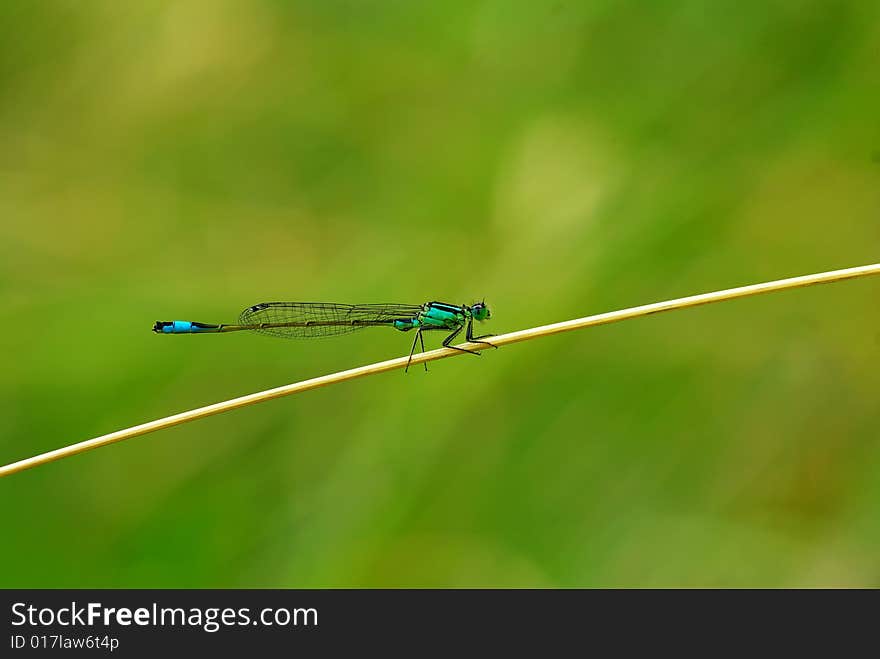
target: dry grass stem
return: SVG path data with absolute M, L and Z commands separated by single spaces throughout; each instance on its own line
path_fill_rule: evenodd
M 243 407 L 333 384 L 403 368 L 407 365 L 408 357 L 401 357 L 286 385 L 183 412 L 73 444 L 0 467 L 0 478 L 53 461 L 131 438 Z M 491 342 L 499 347 L 551 335 L 640 317 L 648 315 L 777 291 L 880 274 L 880 263 L 745 286 L 634 307 L 528 329 L 492 337 Z M 442 348 L 414 355 L 412 365 L 467 354 L 450 348 Z M 473 350 L 483 350 L 489 348 L 484 344 L 465 344 L 460 345 Z

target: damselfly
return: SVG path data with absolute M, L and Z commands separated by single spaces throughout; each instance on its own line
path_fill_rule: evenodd
M 450 345 L 464 329 L 466 341 L 473 343 L 493 344 L 483 340 L 493 335 L 473 336 L 473 322 L 490 319 L 490 312 L 484 301 L 470 305 L 456 305 L 434 301 L 419 305 L 393 304 L 375 304 L 357 305 L 305 302 L 266 302 L 247 307 L 240 315 L 238 324 L 210 324 L 187 321 L 157 321 L 152 328 L 154 332 L 163 334 L 220 333 L 239 331 L 251 331 L 282 338 L 313 338 L 346 334 L 368 327 L 390 327 L 403 332 L 416 330 L 406 369 L 407 371 L 418 341 L 425 351 L 423 332 L 440 330 L 449 332 L 441 344 L 445 347 L 480 355 L 475 351 Z

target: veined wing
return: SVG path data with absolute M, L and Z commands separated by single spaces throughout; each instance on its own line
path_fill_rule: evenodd
M 391 325 L 394 320 L 412 318 L 421 311 L 422 305 L 388 304 L 376 304 L 354 305 L 331 303 L 301 302 L 268 302 L 254 305 L 247 308 L 240 314 L 239 323 L 263 334 L 285 338 L 308 338 L 340 335 L 356 331 L 365 327 Z

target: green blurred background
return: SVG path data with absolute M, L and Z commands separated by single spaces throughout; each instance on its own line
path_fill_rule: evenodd
M 159 337 L 149 331 L 157 318 L 230 322 L 244 306 L 266 300 L 490 302 L 496 334 L 685 294 L 880 261 L 880 6 L 875 2 L 459 2 L 265 1 L 34 2 L 5 0 L 0 6 L 0 336 L 2 347 L 0 462 L 11 461 L 192 407 L 406 353 L 412 336 L 378 330 L 311 344 L 246 335 Z M 167 430 L 0 480 L 2 587 L 665 586 L 880 586 L 879 281 L 861 280 L 680 312 L 512 346 L 498 351 L 339 385 Z

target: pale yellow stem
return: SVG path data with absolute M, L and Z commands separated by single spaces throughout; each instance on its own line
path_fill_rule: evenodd
M 247 395 L 159 419 L 50 451 L 0 467 L 1 477 L 113 443 L 235 409 L 324 386 L 405 367 L 408 357 L 401 357 Z M 635 318 L 652 314 L 771 292 L 880 274 L 880 263 L 740 287 L 640 306 L 537 327 L 492 337 L 492 344 L 501 346 L 559 333 Z M 415 365 L 458 355 L 467 354 L 450 348 L 443 348 L 414 355 L 411 364 Z M 466 343 L 460 346 L 473 350 L 483 350 L 490 347 L 484 344 Z

